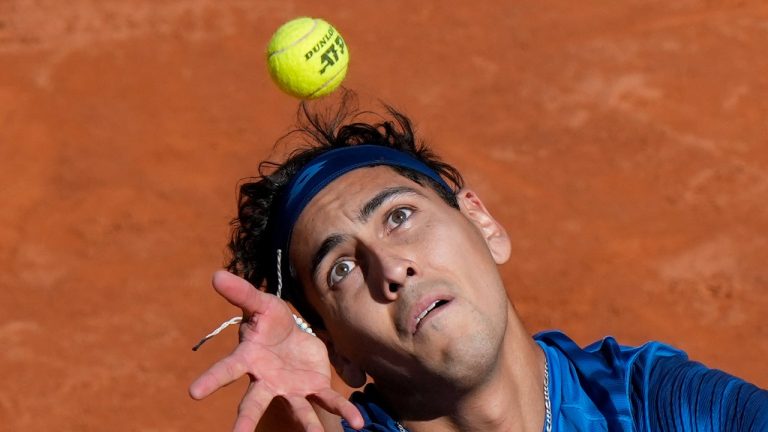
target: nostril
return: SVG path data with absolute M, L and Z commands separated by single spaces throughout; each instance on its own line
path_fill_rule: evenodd
M 399 288 L 399 284 L 395 283 L 390 283 L 389 286 L 389 291 L 393 293 L 397 292 Z
M 413 276 L 415 275 L 415 271 L 412 267 L 408 267 L 407 272 L 407 276 Z

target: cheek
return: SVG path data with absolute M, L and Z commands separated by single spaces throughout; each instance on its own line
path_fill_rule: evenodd
M 414 239 L 414 243 L 422 248 L 420 255 L 430 264 L 440 267 L 447 267 L 454 269 L 468 266 L 478 267 L 481 261 L 490 254 L 484 241 L 477 231 L 471 226 L 467 226 L 465 221 L 429 221 Z
M 338 291 L 329 293 L 328 302 L 326 307 L 335 326 L 339 328 L 353 328 L 358 329 L 362 333 L 366 332 L 375 315 L 380 313 L 375 306 L 363 282 L 363 277 L 356 277 L 360 285 L 354 289 L 350 288 L 345 291 Z
M 387 320 L 382 314 L 382 310 L 376 310 L 357 303 L 352 308 L 343 303 L 335 313 L 334 320 L 326 325 L 333 338 L 338 350 L 351 359 L 358 360 L 359 356 L 370 350 L 374 346 L 379 346 L 386 343 L 389 338 L 386 334 L 385 328 Z

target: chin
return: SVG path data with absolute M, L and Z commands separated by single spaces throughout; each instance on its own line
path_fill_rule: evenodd
M 467 330 L 460 335 L 452 337 L 447 343 L 439 349 L 432 365 L 434 374 L 440 376 L 448 386 L 469 390 L 486 381 L 497 367 L 504 335 L 504 326 L 494 325 L 494 321 L 488 315 L 480 317 L 476 315 L 475 319 L 468 321 L 477 325 L 463 327 Z
M 458 387 L 466 389 L 472 389 L 486 381 L 495 369 L 498 363 L 499 343 L 487 337 L 473 337 L 468 341 L 464 341 L 451 352 L 446 358 L 445 364 L 448 366 L 448 379 Z

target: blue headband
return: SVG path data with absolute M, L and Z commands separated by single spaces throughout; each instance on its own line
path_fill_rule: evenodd
M 278 210 L 274 235 L 275 248 L 287 253 L 293 228 L 303 210 L 320 191 L 334 180 L 353 170 L 364 167 L 383 165 L 406 168 L 427 176 L 449 192 L 454 193 L 439 174 L 425 164 L 406 153 L 385 146 L 361 144 L 334 149 L 322 154 L 305 165 L 294 177 L 285 189 Z

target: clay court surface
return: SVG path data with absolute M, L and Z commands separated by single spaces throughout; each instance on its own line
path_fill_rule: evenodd
M 236 344 L 234 329 L 192 353 L 191 346 L 214 327 L 238 312 L 212 292 L 209 275 L 222 265 L 239 179 L 250 176 L 294 122 L 297 101 L 277 91 L 265 71 L 264 49 L 271 33 L 284 21 L 299 15 L 322 16 L 337 26 L 352 51 L 346 87 L 359 92 L 362 107 L 375 109 L 380 98 L 412 116 L 422 137 L 461 171 L 513 237 L 513 258 L 501 270 L 515 304 L 532 332 L 559 327 L 584 345 L 609 333 L 627 345 L 657 339 L 676 345 L 703 362 L 768 387 L 768 103 L 768 5 L 761 1 L 499 1 L 472 7 L 477 2 L 205 1 L 0 0 L 0 431 L 227 431 L 247 381 L 243 380 L 199 403 L 186 396 L 188 383 Z

